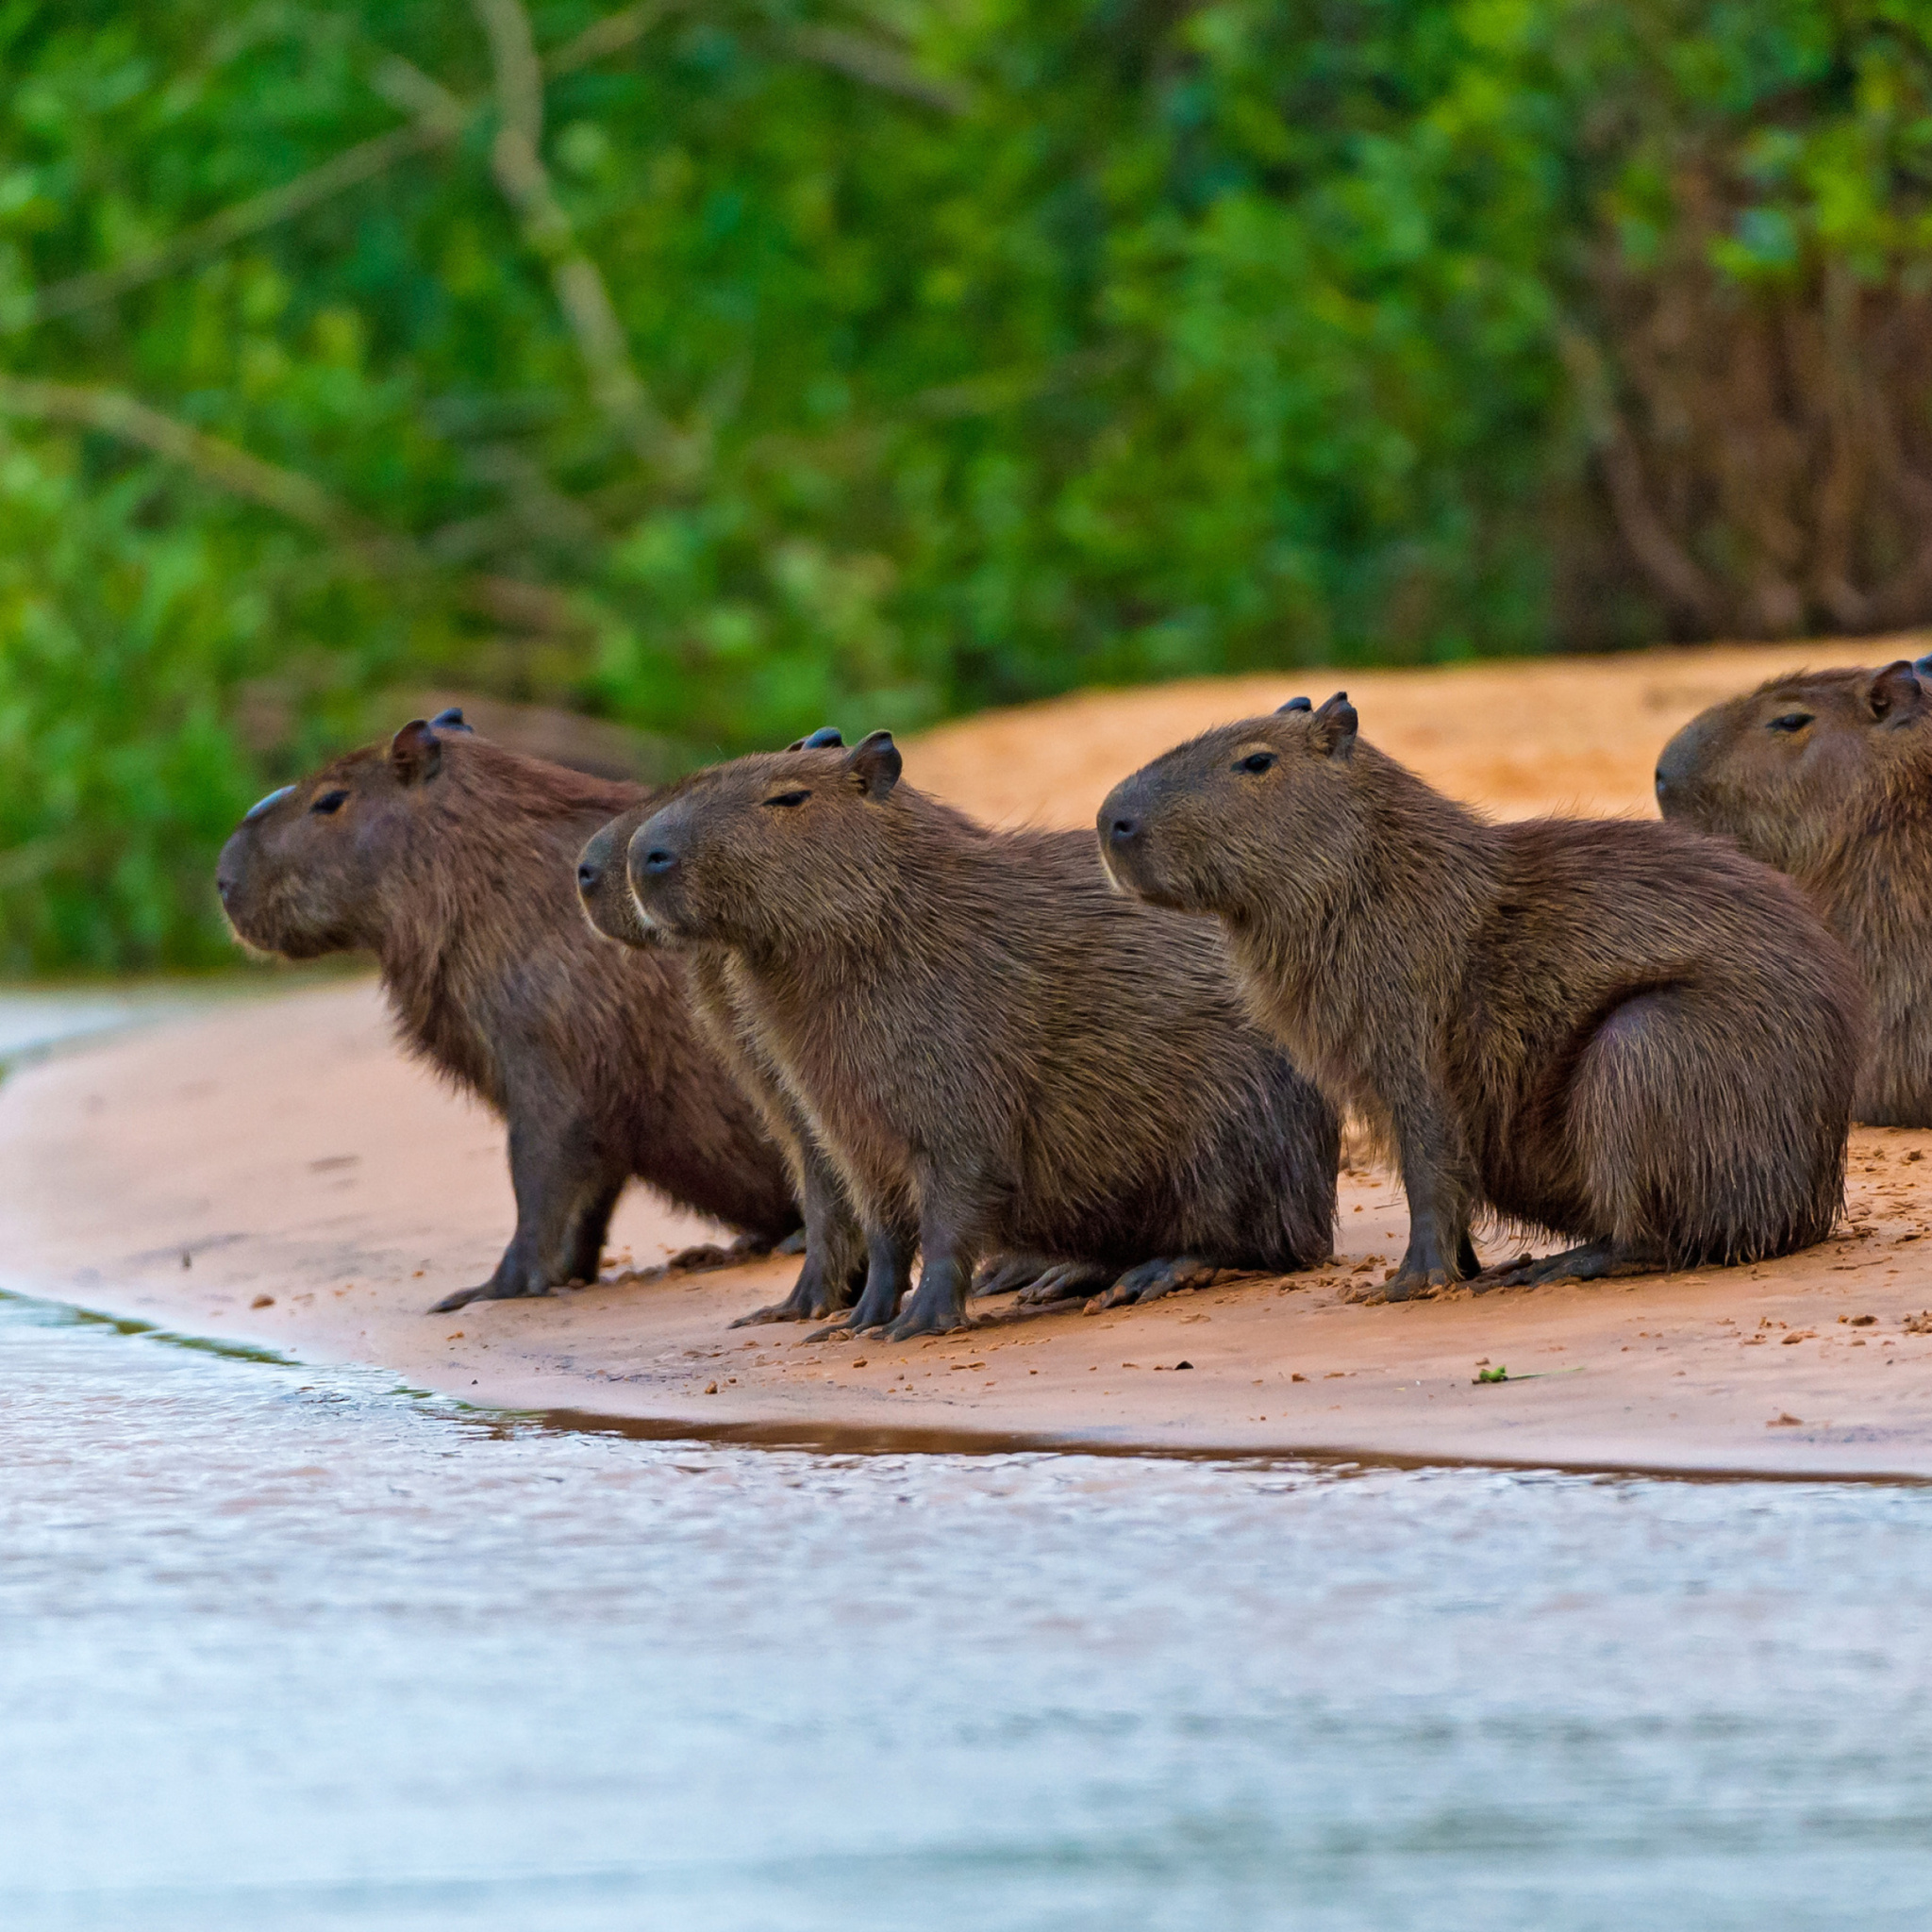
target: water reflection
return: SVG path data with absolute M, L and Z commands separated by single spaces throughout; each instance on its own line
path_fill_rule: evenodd
M 789 1932 L 791 1928 L 1352 1928 L 1917 1927 L 1932 1891 L 1931 1494 L 1907 1488 L 1666 1483 L 1451 1471 L 1374 1473 L 1058 1456 L 861 1457 L 635 1441 L 475 1416 L 363 1376 L 190 1351 L 30 1303 L 0 1302 L 0 1922 L 10 1927 L 354 1927 Z

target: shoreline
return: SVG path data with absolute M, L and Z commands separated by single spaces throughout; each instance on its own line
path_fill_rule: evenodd
M 797 1260 L 776 1257 L 699 1274 L 608 1274 L 591 1288 L 429 1316 L 428 1301 L 489 1272 L 511 1219 L 499 1125 L 393 1050 L 376 987 L 368 981 L 243 1004 L 29 1064 L 0 1088 L 0 1288 L 102 1315 L 311 1362 L 375 1367 L 435 1394 L 571 1426 L 853 1453 L 1061 1451 L 1525 1468 L 1696 1477 L 1932 1479 L 1932 1317 L 1923 1246 L 1932 1236 L 1913 1170 L 1932 1156 L 1932 1132 L 1861 1129 L 1854 1136 L 1851 1222 L 1827 1243 L 1775 1262 L 1600 1284 L 1560 1284 L 1391 1306 L 1353 1302 L 1407 1238 L 1399 1193 L 1378 1174 L 1343 1174 L 1335 1263 L 1293 1277 L 1224 1279 L 1138 1309 L 1017 1311 L 1004 1299 L 971 1331 L 893 1346 L 841 1338 L 811 1344 L 793 1326 L 727 1327 L 788 1284 Z M 643 1270 L 713 1231 L 632 1190 L 612 1234 L 617 1262 Z M 1477 1383 L 1482 1365 L 1514 1371 L 1504 1383 Z
M 720 1231 L 630 1189 L 614 1223 L 605 1278 L 588 1289 L 430 1316 L 427 1304 L 491 1273 L 513 1222 L 501 1124 L 396 1051 L 374 978 L 289 976 L 290 991 L 238 999 L 18 1062 L 0 1089 L 0 1289 L 321 1365 L 360 1363 L 477 1407 L 657 1434 L 862 1449 L 1055 1450 L 1859 1480 L 1932 1479 L 1932 1129 L 1854 1132 L 1845 1224 L 1828 1242 L 1773 1263 L 1379 1306 L 1351 1300 L 1400 1255 L 1407 1228 L 1399 1189 L 1374 1172 L 1342 1174 L 1334 1262 L 1293 1277 L 1226 1279 L 1138 1309 L 1016 1311 L 1004 1298 L 969 1332 L 894 1346 L 843 1339 L 808 1344 L 795 1325 L 730 1331 L 730 1320 L 783 1294 L 799 1264 L 777 1257 L 702 1274 L 637 1274 Z M 1848 658 L 1851 647 L 1806 646 L 1475 664 L 1431 672 L 1300 673 L 1075 697 L 948 726 L 907 746 L 908 777 L 990 819 L 1081 825 L 1113 779 L 1192 729 L 1345 677 L 1370 736 L 1443 787 L 1506 816 L 1550 809 L 1645 813 L 1655 751 L 1698 708 L 1792 663 Z

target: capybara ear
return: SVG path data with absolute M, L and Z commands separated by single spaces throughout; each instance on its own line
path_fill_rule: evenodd
M 1914 671 L 1921 678 L 1932 678 L 1932 654 L 1928 654 L 1912 662 Z
M 406 786 L 423 782 L 434 776 L 441 768 L 441 748 L 427 720 L 416 719 L 404 725 L 392 739 L 390 753 L 391 767 L 399 782 Z
M 450 707 L 441 711 L 428 722 L 437 730 L 457 731 L 474 735 L 474 728 L 466 724 L 461 708 Z
M 1296 696 L 1278 708 L 1276 715 L 1284 715 L 1300 712 L 1308 712 L 1312 710 L 1311 700 L 1306 696 Z
M 1310 744 L 1330 757 L 1346 756 L 1353 749 L 1358 723 L 1357 713 L 1349 702 L 1345 691 L 1338 691 L 1313 712 L 1309 732 Z
M 838 727 L 823 726 L 787 746 L 788 752 L 817 748 L 842 747 L 843 743 L 842 734 Z
M 860 793 L 876 803 L 886 799 L 899 779 L 903 767 L 903 759 L 889 732 L 881 730 L 870 734 L 849 752 L 845 764 L 857 780 Z
M 1875 673 L 1867 692 L 1867 704 L 1874 721 L 1902 722 L 1925 706 L 1925 693 L 1918 679 L 1914 664 L 1907 660 L 1897 660 Z

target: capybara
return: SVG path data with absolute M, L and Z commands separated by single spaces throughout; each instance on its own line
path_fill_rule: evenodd
M 1736 841 L 1740 850 L 1793 876 L 1864 974 L 1870 1018 L 1853 1115 L 1874 1125 L 1932 1126 L 1932 699 L 1911 664 L 1901 660 L 1883 667 L 1804 672 L 1771 679 L 1755 691 L 1708 708 L 1671 739 L 1656 769 L 1657 798 L 1664 816 Z
M 734 958 L 722 946 L 693 944 L 679 948 L 689 1000 L 713 1046 L 760 1108 L 770 1132 L 785 1153 L 805 1214 L 806 1260 L 788 1298 L 739 1319 L 732 1326 L 776 1321 L 820 1319 L 852 1306 L 864 1274 L 865 1244 L 855 1211 L 799 1104 L 764 1055 L 743 1010 Z M 655 798 L 630 808 L 593 835 L 579 857 L 576 877 L 584 912 L 596 931 L 629 947 L 667 950 L 643 924 L 630 890 L 624 858 L 631 836 L 658 806 Z M 840 741 L 837 732 L 815 733 L 810 742 Z
M 629 841 L 628 875 L 643 922 L 676 941 L 725 946 L 739 965 L 746 1014 L 767 1057 L 803 1105 L 858 1210 L 869 1248 L 866 1285 L 848 1326 L 888 1325 L 892 1339 L 957 1327 L 977 1260 L 1012 1256 L 1015 1277 L 1056 1257 L 1067 1265 L 1053 1287 L 1113 1280 L 1113 1300 L 1146 1299 L 1215 1268 L 1293 1271 L 1331 1253 L 1338 1145 L 1336 1117 L 1285 1055 L 1247 1020 L 1216 933 L 1110 894 L 1087 834 L 995 831 L 901 782 L 902 758 L 886 732 L 850 748 L 817 746 L 735 760 L 691 778 Z M 918 1291 L 901 1311 L 915 1240 L 924 1260 Z
M 1316 710 L 1300 699 L 1274 715 L 1220 727 L 1166 754 L 1115 788 L 1099 813 L 1101 845 L 1113 878 L 1149 903 L 1221 921 L 1255 1012 L 1339 1104 L 1359 1109 L 1398 1160 L 1410 1208 L 1410 1243 L 1386 1291 L 1392 1300 L 1476 1273 L 1470 1222 L 1481 1208 L 1578 1242 L 1570 1252 L 1498 1272 L 1504 1280 L 1581 1277 L 1774 1256 L 1823 1239 L 1842 1206 L 1845 1141 L 1863 1021 L 1857 968 L 1788 878 L 1716 841 L 1668 823 L 1549 819 L 1491 824 L 1358 738 L 1357 714 L 1341 692 Z
M 356 948 L 374 952 L 404 1043 L 506 1119 L 518 1224 L 491 1279 L 436 1304 L 444 1310 L 475 1299 L 545 1294 L 558 1283 L 594 1279 L 610 1216 L 625 1181 L 634 1174 L 669 1198 L 771 1244 L 800 1225 L 784 1159 L 758 1112 L 699 1034 L 674 958 L 623 957 L 588 930 L 573 896 L 573 869 L 586 836 L 645 792 L 508 752 L 475 735 L 454 711 L 406 724 L 391 742 L 352 752 L 256 805 L 222 851 L 217 876 L 223 906 L 242 940 L 298 960 Z

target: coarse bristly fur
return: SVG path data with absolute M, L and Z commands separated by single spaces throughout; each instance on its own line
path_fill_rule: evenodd
M 1548 819 L 1496 825 L 1461 808 L 1357 736 L 1355 712 L 1341 693 L 1315 711 L 1302 699 L 1274 715 L 1221 727 L 1167 754 L 1115 788 L 1100 812 L 1100 837 L 1112 875 L 1149 902 L 1221 920 L 1256 1013 L 1338 1103 L 1359 1108 L 1396 1154 L 1409 1202 L 1411 1241 L 1387 1293 L 1395 1300 L 1476 1273 L 1470 1221 L 1482 1209 L 1577 1241 L 1576 1250 L 1503 1274 L 1518 1280 L 1761 1258 L 1821 1241 L 1841 1209 L 1849 1108 L 1863 1032 L 1856 967 L 1789 880 L 1722 843 L 1667 823 Z
M 698 1033 L 675 959 L 622 954 L 589 931 L 574 898 L 573 867 L 588 834 L 647 793 L 504 751 L 448 718 L 407 724 L 391 743 L 352 752 L 256 807 L 224 848 L 217 878 L 226 914 L 244 942 L 296 959 L 353 949 L 373 951 L 404 1043 L 507 1120 L 517 1229 L 491 1280 L 437 1305 L 545 1293 L 556 1284 L 594 1278 L 610 1215 L 625 1181 L 634 1174 L 671 1200 L 772 1243 L 799 1226 L 785 1163 L 757 1112 Z
M 1870 1026 L 1853 1114 L 1862 1122 L 1891 1126 L 1932 1126 L 1932 699 L 1912 665 L 1902 660 L 1887 666 L 1793 673 L 1703 712 L 1672 740 L 1657 763 L 1656 794 L 1664 816 L 1734 841 L 1743 852 L 1789 874 L 1798 882 L 1861 968 L 1870 1002 Z
M 1109 891 L 1088 835 L 994 831 L 899 782 L 900 755 L 883 732 L 858 745 L 741 758 L 695 776 L 629 841 L 629 881 L 645 923 L 680 940 L 724 946 L 740 964 L 746 1014 L 857 1204 L 868 1242 L 868 1279 L 850 1326 L 890 1325 L 895 1338 L 958 1326 L 975 1261 L 991 1253 L 1065 1259 L 1070 1274 L 1141 1300 L 1212 1267 L 1296 1270 L 1331 1253 L 1337 1156 L 1337 1122 L 1318 1093 L 1245 1015 L 1220 939 L 1208 926 L 1143 909 Z M 915 1240 L 924 1260 L 918 1291 L 898 1314 Z
M 741 1318 L 730 1325 L 821 1319 L 852 1307 L 863 1277 L 866 1249 L 858 1218 L 829 1158 L 812 1133 L 809 1121 L 763 1051 L 747 1013 L 740 968 L 734 957 L 723 946 L 691 943 L 675 948 L 684 968 L 688 999 L 708 1041 L 758 1108 L 774 1139 L 784 1152 L 804 1213 L 807 1255 L 789 1297 Z M 662 801 L 652 799 L 634 806 L 599 830 L 585 846 L 577 865 L 577 887 L 586 916 L 599 934 L 631 947 L 667 951 L 667 941 L 642 924 L 624 863 L 631 836 Z

